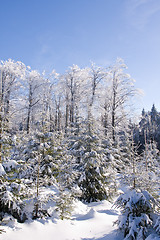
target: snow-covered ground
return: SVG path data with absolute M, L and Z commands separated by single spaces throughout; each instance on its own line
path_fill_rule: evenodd
M 27 201 L 24 209 L 27 216 L 29 220 L 24 223 L 19 223 L 10 215 L 5 214 L 5 215 L 0 224 L 0 229 L 5 230 L 0 236 L 0 240 L 54 240 L 52 239 L 59 240 L 124 240 L 123 234 L 118 231 L 117 226 L 113 224 L 118 218 L 121 212 L 111 202 L 104 200 L 105 201 L 94 202 L 87 204 L 82 203 L 81 201 L 75 200 L 73 205 L 73 209 L 70 219 L 59 220 L 59 214 L 56 210 L 57 207 L 56 202 L 58 195 L 58 190 L 56 184 L 49 187 L 40 187 L 39 192 L 41 201 L 45 203 L 44 208 L 42 209 L 47 209 L 50 216 L 43 219 L 31 220 L 32 215 L 30 215 L 33 211 L 34 203 L 33 199 Z M 146 240 L 160 240 L 159 236 L 157 235 L 155 231 L 151 231 L 150 234 Z M 121 188 L 118 192 L 118 194 L 129 191 L 127 186 L 121 184 Z M 116 198 L 112 201 L 115 202 Z
M 53 218 L 47 221 L 42 219 L 37 221 L 27 222 L 22 224 L 15 222 L 11 222 L 6 224 L 11 226 L 3 226 L 3 229 L 7 232 L 0 235 L 1 240 L 34 240 L 54 240 L 52 239 L 61 240 L 118 240 L 123 239 L 117 231 L 117 227 L 113 226 L 113 222 L 117 220 L 119 213 L 117 209 L 112 208 L 112 204 L 108 201 L 104 201 L 95 203 L 84 204 L 78 200 L 75 204 L 75 208 L 73 213 L 71 219 L 67 220 L 60 220 Z

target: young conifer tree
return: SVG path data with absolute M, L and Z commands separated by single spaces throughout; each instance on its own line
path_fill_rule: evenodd
M 131 239 L 139 240 L 146 239 L 148 232 L 149 229 L 152 224 L 153 220 L 152 218 L 154 211 L 155 200 L 154 199 L 147 191 L 138 191 L 134 189 L 130 190 L 125 193 L 120 195 L 116 201 L 115 206 L 121 209 L 121 214 L 116 222 L 118 225 L 119 230 L 123 232 L 124 236 L 124 240 L 133 240 Z
M 101 146 L 101 142 L 96 131 L 93 130 L 93 119 L 90 123 L 89 120 L 82 123 L 78 134 L 72 137 L 72 143 L 70 146 L 70 151 L 74 158 L 76 163 L 74 168 L 77 173 L 77 183 L 81 191 L 80 199 L 87 202 L 91 202 L 106 199 L 109 197 L 109 190 L 107 190 L 108 186 L 106 185 L 110 184 L 109 178 L 111 177 L 111 173 L 106 163 L 106 156 Z

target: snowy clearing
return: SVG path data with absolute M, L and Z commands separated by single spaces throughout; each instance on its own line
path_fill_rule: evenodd
M 77 200 L 76 207 L 70 220 L 61 220 L 53 219 L 48 221 L 44 220 L 35 221 L 22 224 L 16 222 L 12 227 L 3 226 L 3 228 L 6 232 L 1 235 L 1 240 L 29 240 L 27 239 L 41 240 L 45 238 L 48 240 L 53 240 L 53 238 L 59 240 L 119 240 L 123 238 L 118 234 L 116 226 L 113 226 L 113 222 L 117 220 L 119 213 L 119 211 L 113 208 L 111 203 L 107 201 L 98 202 L 96 203 L 84 204 L 78 201 Z M 11 226 L 11 222 L 7 224 Z

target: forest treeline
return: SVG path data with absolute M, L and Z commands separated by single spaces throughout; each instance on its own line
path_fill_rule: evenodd
M 127 68 L 122 59 L 118 59 L 114 64 L 105 68 L 100 67 L 92 62 L 91 67 L 80 68 L 76 65 L 69 67 L 65 74 L 61 75 L 54 70 L 48 74 L 45 71 L 41 74 L 37 71 L 30 68 L 21 62 L 10 60 L 5 61 L 1 61 L 0 68 L 1 77 L 0 86 L 1 95 L 0 104 L 1 111 L 0 122 L 0 134 L 6 132 L 12 134 L 23 131 L 28 134 L 37 130 L 51 132 L 61 131 L 66 133 L 71 128 L 80 128 L 81 123 L 85 121 L 93 125 L 96 130 L 107 138 L 118 143 L 121 134 L 127 132 L 129 128 L 133 128 L 134 134 L 133 138 L 136 144 L 140 144 L 140 152 L 144 147 L 145 142 L 155 141 L 158 145 L 158 149 L 160 149 L 159 127 L 160 117 L 154 105 L 149 113 L 142 110 L 142 115 L 138 124 L 135 121 L 133 117 L 134 115 L 133 111 L 134 103 L 138 91 L 134 86 L 134 81 L 129 74 L 125 73 Z
M 92 119 L 104 132 L 106 136 L 111 137 L 115 142 L 116 135 L 119 131 L 119 127 L 123 128 L 126 124 L 130 102 L 137 92 L 137 91 L 134 87 L 134 82 L 130 75 L 125 72 L 126 66 L 121 59 L 118 59 L 114 65 L 104 68 L 91 64 L 91 67 L 81 68 L 75 65 L 71 67 L 62 75 L 57 74 L 54 69 L 50 74 L 45 73 L 45 70 L 41 75 L 38 71 L 32 70 L 21 62 L 15 62 L 9 59 L 8 61 L 2 61 L 0 66 L 1 78 L 1 119 L 2 125 L 13 131 L 25 131 L 28 133 L 37 129 L 41 129 L 45 126 L 48 131 L 67 131 L 67 128 L 73 127 L 83 120 Z

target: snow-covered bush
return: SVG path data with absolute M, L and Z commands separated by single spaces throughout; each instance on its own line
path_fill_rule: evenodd
M 152 224 L 152 216 L 151 216 L 154 211 L 154 207 L 155 201 L 153 197 L 146 191 L 141 191 L 139 192 L 135 190 L 131 190 L 119 196 L 114 205 L 122 209 L 122 214 L 119 218 L 116 223 L 118 226 L 119 230 L 123 231 L 125 240 L 129 240 L 136 239 L 141 240 L 146 238 L 147 232 L 148 227 Z
M 158 216 L 156 220 L 156 222 L 154 226 L 155 229 L 158 234 L 160 235 L 160 216 Z
M 19 197 L 13 194 L 11 187 L 6 183 L 1 183 L 0 186 L 0 219 L 2 219 L 5 213 L 11 214 L 14 217 L 20 222 L 24 222 L 26 219 L 27 218 L 25 213 L 23 211 L 23 203 Z
M 6 173 L 2 164 L 0 162 L 0 177 L 1 177 L 6 174 Z

